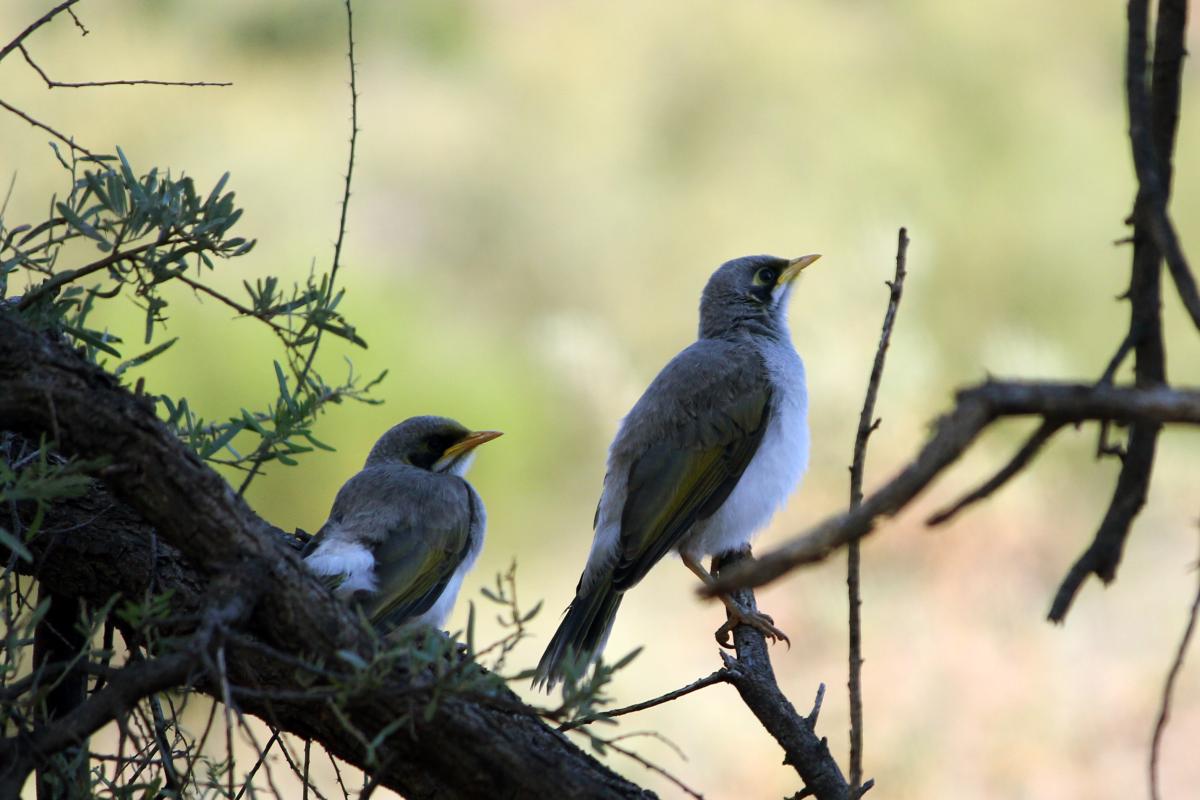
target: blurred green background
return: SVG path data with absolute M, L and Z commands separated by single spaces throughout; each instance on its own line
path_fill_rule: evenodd
M 694 338 L 698 292 L 719 262 L 748 253 L 824 253 L 792 299 L 793 336 L 809 367 L 814 451 L 806 484 L 757 545 L 765 548 L 844 507 L 852 437 L 886 298 L 898 226 L 910 227 L 909 281 L 877 410 L 884 421 L 869 450 L 868 490 L 904 464 L 956 387 L 987 376 L 1095 379 L 1125 332 L 1129 249 L 1115 246 L 1134 195 L 1121 88 L 1125 14 L 1118 4 L 708 0 L 685 3 L 416 0 L 357 5 L 361 133 L 342 273 L 346 312 L 371 348 L 355 352 L 328 340 L 321 365 L 335 379 L 347 354 L 364 374 L 390 369 L 379 407 L 335 407 L 315 433 L 339 449 L 271 470 L 250 489 L 251 504 L 280 527 L 318 528 L 337 489 L 388 425 L 413 414 L 435 412 L 508 434 L 483 450 L 471 477 L 489 507 L 489 540 L 450 623 L 463 625 L 467 601 L 515 558 L 524 605 L 546 599 L 519 664 L 534 664 L 572 592 L 587 550 L 607 445 L 621 416 L 665 361 Z M 1029 423 L 996 429 L 917 506 L 886 525 L 864 546 L 866 770 L 883 798 L 1123 798 L 1144 793 L 1148 747 L 1161 686 L 1196 582 L 1199 440 L 1193 431 L 1163 436 L 1151 500 L 1138 522 L 1116 585 L 1088 584 L 1062 629 L 1043 621 L 1053 590 L 1102 517 L 1117 465 L 1093 461 L 1095 430 L 1065 431 L 1037 464 L 1000 495 L 943 530 L 927 531 L 921 520 L 1005 460 Z M 86 38 L 63 16 L 26 43 L 55 79 L 232 80 L 227 89 L 123 88 L 48 91 L 17 54 L 0 64 L 0 95 L 95 150 L 120 145 L 138 168 L 168 167 L 210 185 L 227 169 L 246 213 L 236 232 L 260 239 L 254 254 L 226 266 L 222 286 L 273 273 L 295 281 L 331 259 L 349 130 L 344 11 L 339 2 L 111 2 L 79 5 Z M 781 796 L 797 786 L 777 747 L 728 688 L 718 687 L 623 721 L 620 731 L 659 730 L 688 757 L 649 737 L 625 742 L 712 798 Z M 183 394 L 208 418 L 271 399 L 275 342 L 266 329 L 177 291 L 168 332 L 183 341 L 146 371 L 149 390 Z M 694 577 L 667 560 L 627 597 L 608 648 L 611 656 L 647 646 L 612 688 L 617 705 L 664 693 L 714 670 L 720 607 L 694 599 Z M 820 681 L 829 686 L 819 729 L 841 760 L 846 752 L 844 568 L 840 559 L 782 580 L 759 595 L 794 644 L 772 651 L 781 683 L 799 708 L 807 708 Z M 64 182 L 41 133 L 6 113 L 0 116 L 0 178 L 16 177 L 7 221 L 37 220 Z M 1200 780 L 1200 673 L 1194 652 L 1179 685 L 1161 766 L 1168 796 L 1185 797 Z M 1186 250 L 1200 254 L 1200 88 L 1187 64 L 1173 209 Z M 1200 381 L 1200 343 L 1169 287 L 1165 304 L 1171 378 L 1181 383 Z M 4 41 L 51 5 L 9 0 L 0 10 Z M 677 788 L 616 754 L 612 766 L 669 797 Z M 140 313 L 125 300 L 109 324 L 137 341 Z M 482 641 L 498 630 L 483 613 Z

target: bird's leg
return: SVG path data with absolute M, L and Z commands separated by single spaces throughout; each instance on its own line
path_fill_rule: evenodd
M 774 641 L 782 640 L 790 646 L 790 640 L 780 629 L 775 626 L 771 617 L 763 612 L 745 609 L 729 595 L 724 593 L 717 593 L 717 597 L 722 601 L 726 608 L 727 614 L 727 621 L 715 631 L 714 635 L 719 645 L 728 649 L 733 649 L 732 630 L 739 625 L 747 625 Z M 681 552 L 681 558 L 685 566 L 709 587 L 715 583 L 715 578 L 700 562 Z

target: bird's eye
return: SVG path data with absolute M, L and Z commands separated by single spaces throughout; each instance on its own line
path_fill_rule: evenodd
M 762 267 L 754 274 L 753 282 L 755 286 L 773 286 L 776 282 L 777 278 L 775 270 L 769 267 Z

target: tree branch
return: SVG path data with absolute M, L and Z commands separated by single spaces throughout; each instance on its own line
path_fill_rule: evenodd
M 227 653 L 227 680 L 234 686 L 300 690 L 295 666 L 272 656 L 272 649 L 312 662 L 314 655 L 329 663 L 341 663 L 333 654 L 343 649 L 369 656 L 374 644 L 349 608 L 336 600 L 232 489 L 158 421 L 144 399 L 136 398 L 53 336 L 31 331 L 11 309 L 0 311 L 0 428 L 36 433 L 57 429 L 57 449 L 86 457 L 111 456 L 114 461 L 101 472 L 108 490 L 153 526 L 158 541 L 178 551 L 178 556 L 151 559 L 151 539 L 144 524 L 128 531 L 108 526 L 105 518 L 54 543 L 58 555 L 44 560 L 39 580 L 50 583 L 71 573 L 85 579 L 93 564 L 64 563 L 66 548 L 107 545 L 104 569 L 129 572 L 112 583 L 92 577 L 90 591 L 109 596 L 115 586 L 130 586 L 146 580 L 145 563 L 156 562 L 158 592 L 171 590 L 173 608 L 192 609 L 214 577 L 234 573 L 262 591 L 246 630 L 270 647 L 235 647 Z M 488 697 L 441 697 L 431 719 L 418 712 L 432 699 L 403 669 L 381 686 L 353 693 L 341 714 L 309 699 L 277 699 L 249 692 L 238 697 L 241 710 L 278 722 L 284 730 L 321 741 L 336 755 L 364 768 L 386 763 L 382 784 L 412 798 L 500 796 L 646 797 L 647 793 L 609 770 L 548 726 L 506 689 Z M 370 739 L 383 733 L 372 760 L 357 738 L 347 736 L 343 718 Z M 202 682 L 198 688 L 220 698 L 221 689 Z M 394 720 L 408 718 L 411 725 L 397 731 Z
M 1158 781 L 1158 760 L 1161 742 L 1167 725 L 1175 684 L 1182 666 L 1192 636 L 1194 632 L 1200 607 L 1200 585 L 1189 610 L 1188 621 L 1180 641 L 1164 684 L 1161 702 L 1152 737 L 1149 766 L 1150 800 L 1159 800 L 1160 796 Z M 1200 576 L 1200 562 L 1193 568 Z
M 28 65 L 37 72 L 49 89 L 58 88 L 84 88 L 118 86 L 146 86 L 193 87 L 228 87 L 234 85 L 230 82 L 186 81 L 167 81 L 146 79 L 93 81 L 81 82 L 64 82 L 51 79 L 45 71 L 34 61 L 26 48 L 22 45 L 17 46 Z
M 60 718 L 52 720 L 30 731 L 0 741 L 0 763 L 8 765 L 0 777 L 0 796 L 9 797 L 16 796 L 27 775 L 37 765 L 67 747 L 82 745 L 88 737 L 106 724 L 125 715 L 144 697 L 154 692 L 185 684 L 196 667 L 198 657 L 203 655 L 226 626 L 234 624 L 249 612 L 254 600 L 254 588 L 239 582 L 239 576 L 233 575 L 215 583 L 213 595 L 221 599 L 205 615 L 202 624 L 183 649 L 149 660 L 135 662 L 116 672 L 104 688 Z M 5 790 L 16 787 L 16 793 Z
M 82 153 L 90 158 L 95 159 L 96 157 L 91 151 L 75 142 L 73 138 L 65 136 L 53 128 L 43 123 L 4 101 L 0 99 L 0 107 L 21 118 L 33 126 L 50 134 L 73 149 Z
M 673 701 L 704 688 L 719 683 L 725 683 L 729 682 L 727 669 L 722 668 L 681 688 L 651 699 L 619 708 L 580 718 L 560 725 L 557 730 L 561 732 L 572 730 L 597 721 L 607 720 L 644 710 Z
M 832 516 L 747 565 L 736 567 L 713 585 L 700 590 L 703 596 L 747 586 L 760 586 L 800 566 L 822 561 L 838 548 L 871 532 L 879 517 L 894 515 L 924 490 L 939 475 L 957 459 L 984 429 L 999 418 L 1031 415 L 1059 419 L 1065 424 L 1093 420 L 1130 421 L 1200 425 L 1200 390 L 1164 387 L 1134 388 L 1097 385 L 1042 382 L 991 381 L 959 391 L 955 408 L 934 422 L 932 436 L 908 465 L 853 511 Z
M 66 0 L 48 11 L 40 18 L 32 23 L 12 40 L 0 49 L 0 62 L 12 51 L 19 46 L 26 38 L 43 25 L 50 21 L 60 13 L 67 10 L 80 0 Z
M 1044 420 L 1008 463 L 991 478 L 949 506 L 928 517 L 926 525 L 935 526 L 947 522 L 967 507 L 988 497 L 1003 486 L 1009 480 L 1028 465 L 1045 444 L 1060 430 L 1063 424 L 1055 419 L 1049 418 Z
M 778 685 L 771 665 L 764 634 L 746 625 L 738 625 L 733 630 L 736 657 L 721 653 L 728 676 L 726 680 L 736 688 L 743 701 L 763 726 L 781 746 L 785 754 L 784 763 L 793 767 L 804 782 L 807 791 L 820 800 L 845 800 L 851 797 L 848 785 L 824 740 L 815 734 L 816 712 L 807 718 L 800 716 Z M 754 562 L 747 548 L 714 558 L 713 572 L 719 581 L 724 569 L 738 569 Z M 752 612 L 757 610 L 753 590 L 740 589 L 733 592 L 733 598 L 742 608 Z
M 856 433 L 850 470 L 850 511 L 861 505 L 867 446 L 870 435 L 879 426 L 874 410 L 887 352 L 906 277 L 906 258 L 909 241 L 905 227 L 900 229 L 898 235 L 895 274 L 889 284 L 889 299 Z M 863 718 L 861 680 L 862 659 L 861 636 L 860 550 L 858 540 L 848 543 L 847 576 L 848 603 L 848 685 L 850 716 L 850 798 L 858 798 L 861 794 L 863 771 Z

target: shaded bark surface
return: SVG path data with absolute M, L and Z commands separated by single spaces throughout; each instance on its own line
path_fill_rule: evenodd
M 282 538 L 155 417 L 152 408 L 52 336 L 34 331 L 9 310 L 0 312 L 0 429 L 51 437 L 63 454 L 112 459 L 100 470 L 105 489 L 55 507 L 31 547 L 35 557 L 31 572 L 52 591 L 103 603 L 116 591 L 137 599 L 149 590 L 172 593 L 173 610 L 182 616 L 205 607 L 214 579 L 232 577 L 257 588 L 256 602 L 226 652 L 228 681 L 244 690 L 234 695 L 239 707 L 293 733 L 316 739 L 347 761 L 365 767 L 365 748 L 324 700 L 279 698 L 300 689 L 295 666 L 279 656 L 331 658 L 338 649 L 370 654 L 371 642 L 350 611 L 317 582 Z M 456 797 L 651 797 L 648 792 L 617 775 L 534 716 L 512 693 L 502 689 L 489 696 L 443 698 L 431 720 L 410 711 L 423 706 L 422 686 L 396 674 L 389 686 L 353 697 L 344 711 L 350 723 L 369 740 L 400 716 L 409 715 L 412 722 L 390 735 L 376 751 L 381 783 L 411 798 Z M 219 697 L 221 688 L 202 676 L 197 688 Z M 6 751 L 28 761 L 28 751 L 9 739 Z M 238 646 L 238 641 L 261 642 L 263 647 Z

